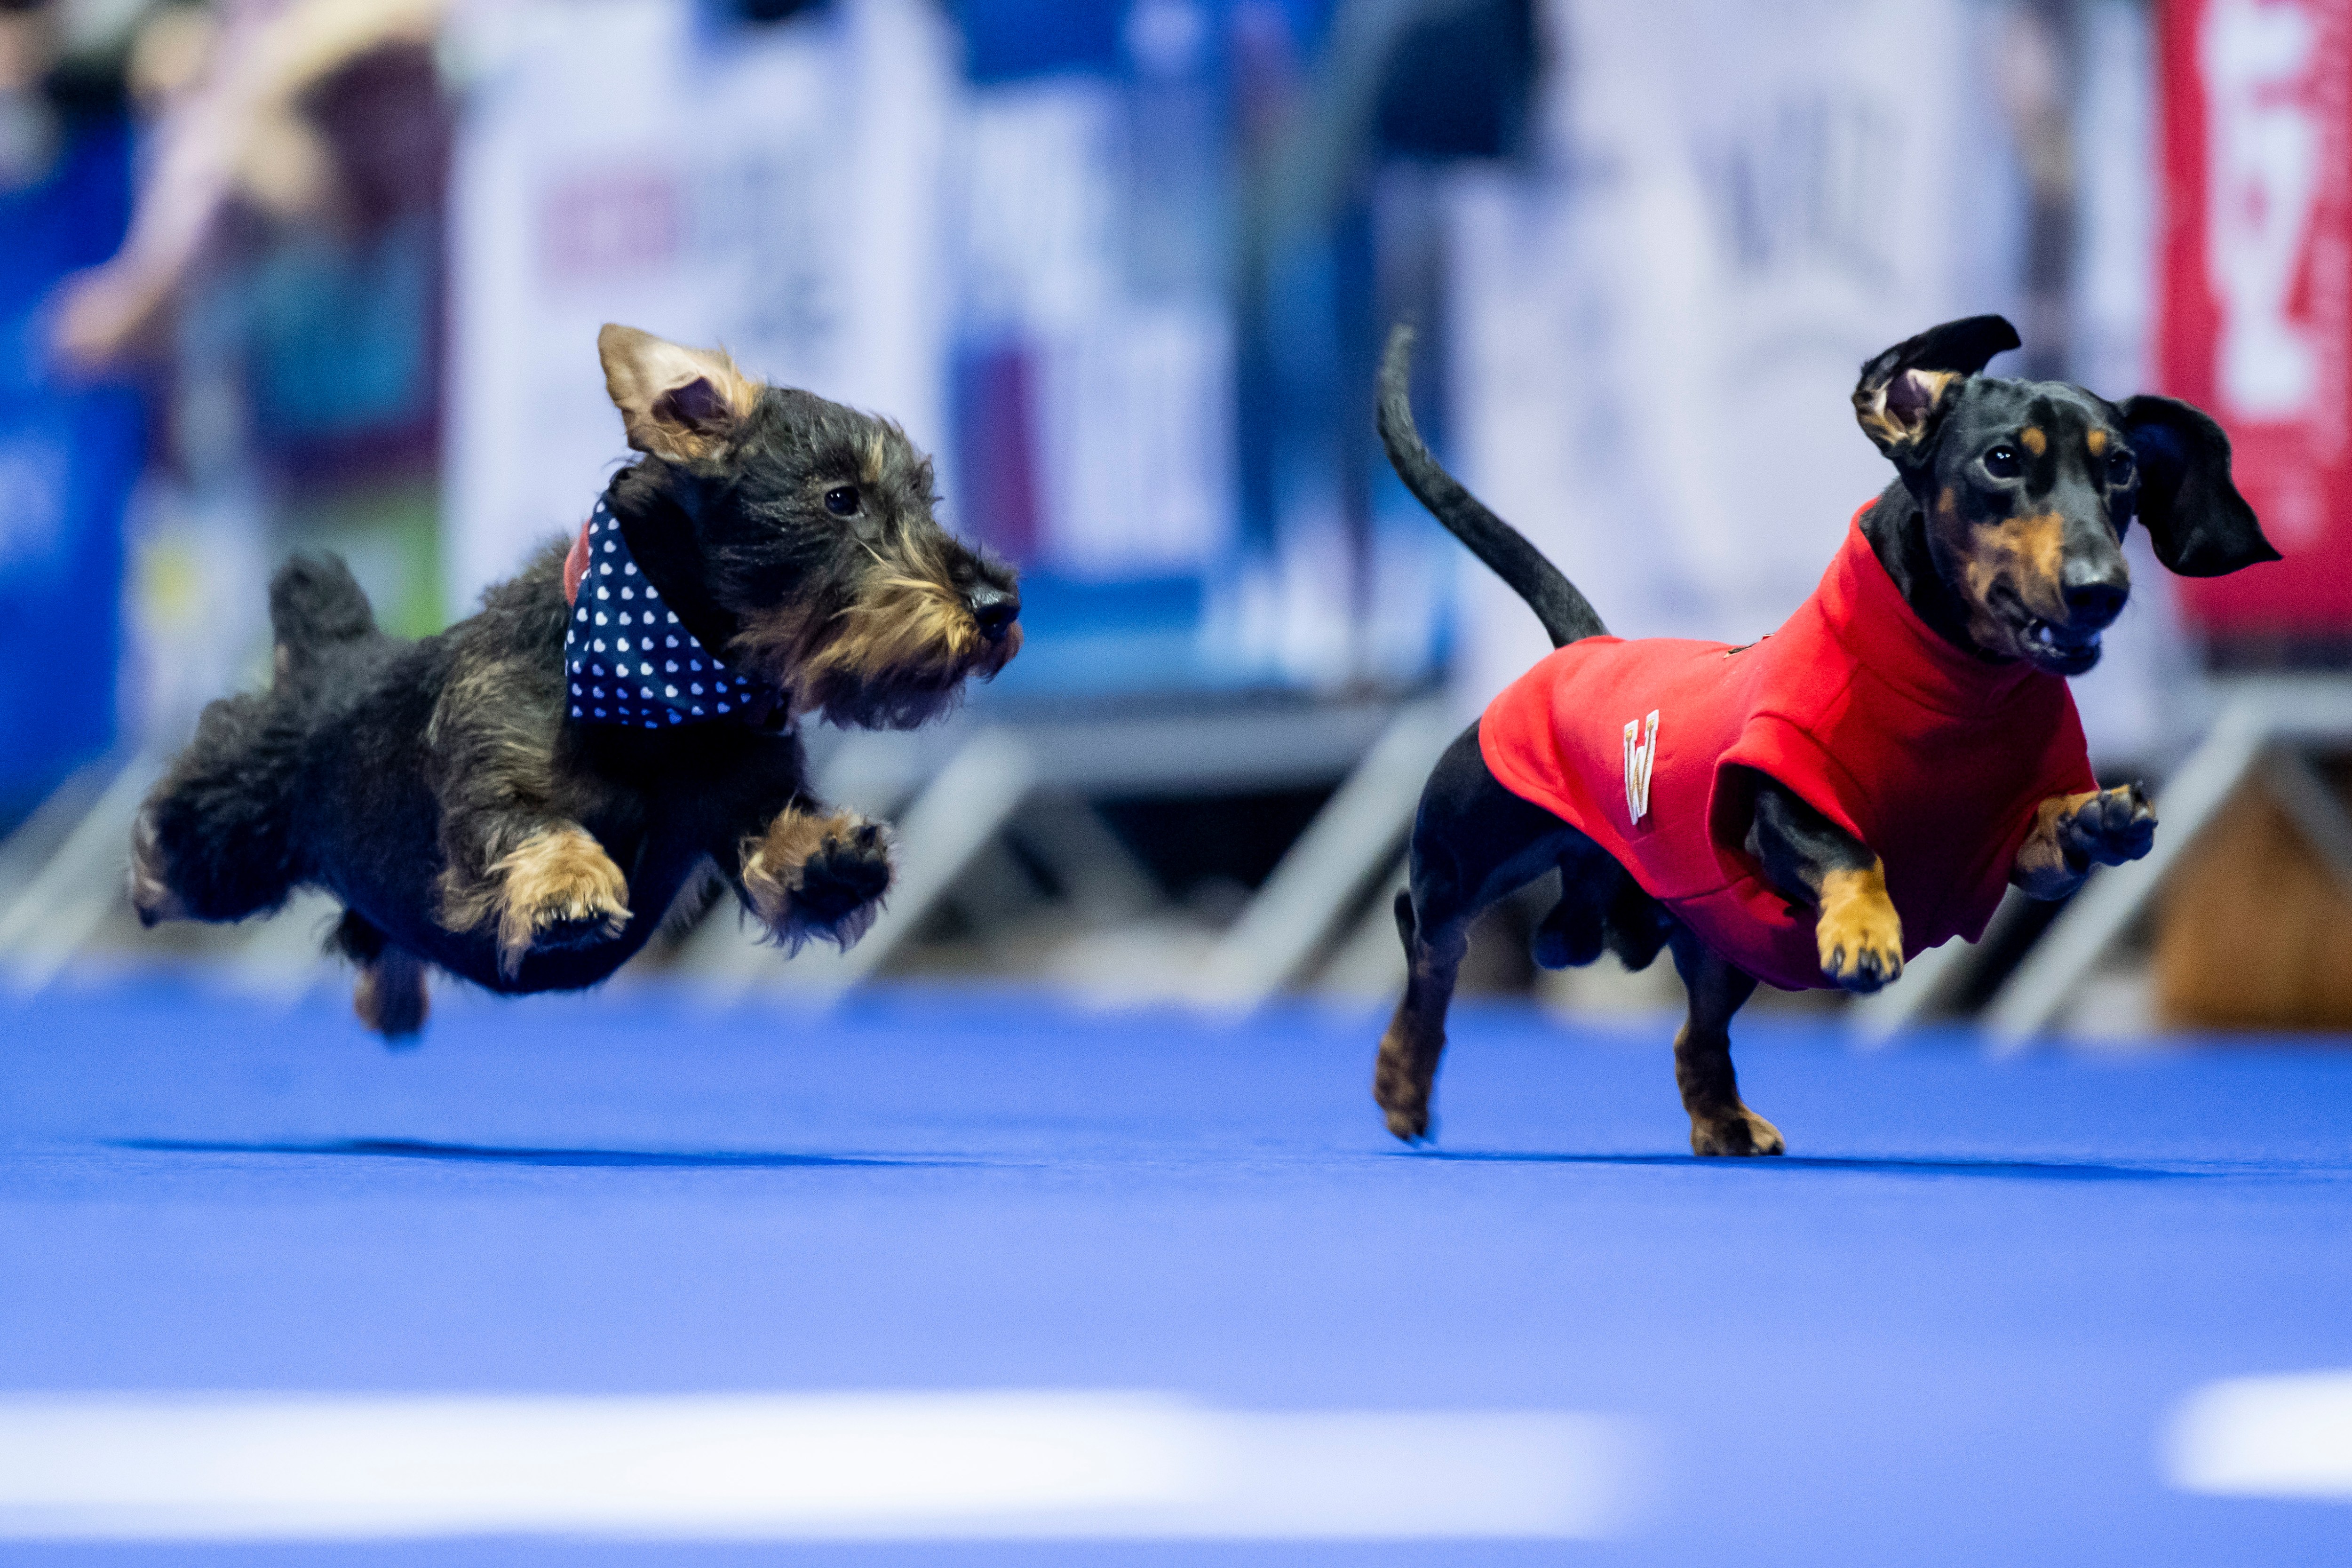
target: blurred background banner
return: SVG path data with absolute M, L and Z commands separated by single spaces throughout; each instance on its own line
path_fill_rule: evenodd
M 887 414 L 935 453 L 950 432 L 940 378 L 952 270 L 944 263 L 941 199 L 956 68 L 943 19 L 919 0 L 845 0 L 809 26 L 771 26 L 685 0 L 468 0 L 456 11 L 451 37 L 467 84 L 451 196 L 452 378 L 447 470 L 447 582 L 454 606 L 517 570 L 534 545 L 574 531 L 626 450 L 594 352 L 598 326 L 616 320 L 686 343 L 724 343 L 751 373 Z
M 62 374 L 45 344 L 50 291 L 69 273 L 104 261 L 121 244 L 131 207 L 131 136 L 119 99 L 100 79 L 69 75 L 47 94 L 26 19 L 0 15 L 0 666 L 39 675 L 0 681 L 0 825 L 19 819 L 74 770 L 107 752 L 116 740 L 124 509 L 143 458 L 142 408 L 131 386 L 84 384 Z
M 1616 633 L 1748 641 L 1776 626 L 1813 587 L 1856 509 L 1887 482 L 1886 467 L 1847 413 L 1858 364 L 1930 322 L 2008 304 L 1997 246 L 2016 217 L 1984 171 L 2004 162 L 1986 130 L 1970 8 L 1954 0 L 1873 0 L 1761 7 L 1719 0 L 1624 7 L 1600 0 L 1551 0 L 1556 65 L 1547 86 L 1537 170 L 1466 175 L 1454 189 L 1454 374 L 1466 479 L 1570 573 Z M 1465 580 L 1466 645 L 1457 675 L 1465 701 L 1482 702 L 1546 650 L 1539 628 L 1501 584 L 1475 571 Z
M 2242 486 L 2285 561 L 2183 587 L 2184 603 L 2199 626 L 2223 645 L 2233 662 L 2269 663 L 2298 644 L 2352 647 L 2352 4 L 2345 0 L 2178 0 L 2162 7 L 2163 160 L 2170 211 L 2164 238 L 2163 390 L 2210 410 L 2229 431 Z

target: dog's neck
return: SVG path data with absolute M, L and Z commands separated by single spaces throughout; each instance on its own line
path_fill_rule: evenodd
M 700 547 L 692 519 L 667 494 L 615 485 L 606 493 L 606 505 L 621 526 L 624 541 L 638 565 L 688 630 L 710 652 L 725 659 L 740 627 L 738 619 L 709 595 Z
M 1924 510 L 1899 479 L 1890 484 L 1864 516 L 1861 526 L 1877 558 L 1910 607 L 1927 626 L 1949 643 L 1985 663 L 2004 664 L 2012 661 L 1982 649 L 1969 634 L 1967 608 L 1937 568 L 1927 537 Z

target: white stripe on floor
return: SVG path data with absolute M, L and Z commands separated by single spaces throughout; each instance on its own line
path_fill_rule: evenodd
M 2179 1488 L 2195 1492 L 2249 1497 L 2352 1500 L 2352 1370 L 2239 1378 L 2214 1383 L 2197 1391 L 2175 1411 L 2168 1436 L 2166 1458 L 2169 1479 Z
M 535 1532 L 677 1539 L 1242 1538 L 1354 1539 L 1600 1536 L 1615 1531 L 1635 1501 L 1634 1441 L 1621 1422 L 1568 1412 L 1252 1413 L 1217 1410 L 1163 1396 L 1111 1392 L 625 1397 L 33 1396 L 0 1398 L 0 1539 L 347 1539 Z

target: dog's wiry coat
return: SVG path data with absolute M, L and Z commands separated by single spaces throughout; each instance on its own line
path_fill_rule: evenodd
M 853 941 L 869 925 L 891 879 L 887 835 L 809 797 L 802 744 L 783 720 L 804 712 L 865 727 L 916 725 L 955 702 L 968 679 L 996 674 L 1020 646 L 1012 572 L 946 534 L 934 521 L 931 466 L 896 426 L 808 394 L 751 382 L 725 357 L 610 326 L 599 339 L 609 389 L 641 460 L 613 477 L 604 500 L 646 575 L 702 645 L 779 692 L 771 721 L 713 721 L 648 732 L 570 718 L 563 653 L 569 617 L 562 542 L 488 594 L 478 615 L 417 643 L 385 637 L 340 561 L 297 559 L 272 584 L 275 678 L 268 690 L 216 701 L 142 811 L 133 836 L 132 897 L 144 919 L 237 920 L 276 909 L 297 886 L 322 888 L 347 906 L 333 944 L 362 968 L 356 1005 L 370 1026 L 397 1037 L 422 1025 L 425 963 L 503 992 L 523 993 L 593 984 L 642 948 L 687 888 L 714 869 L 781 942 Z

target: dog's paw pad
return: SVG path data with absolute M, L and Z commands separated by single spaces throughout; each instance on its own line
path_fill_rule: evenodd
M 879 824 L 862 822 L 845 831 L 828 834 L 803 864 L 793 889 L 793 902 L 805 918 L 815 923 L 831 923 L 861 906 L 871 904 L 889 889 L 894 868 Z
M 1774 1124 L 1744 1107 L 1727 1114 L 1693 1116 L 1691 1142 L 1694 1153 L 1700 1156 L 1755 1157 L 1784 1154 L 1786 1142 Z
M 2158 819 L 2143 786 L 2137 782 L 2092 795 L 2059 822 L 2059 843 L 2072 863 L 2116 865 L 2144 857 L 2151 849 Z

